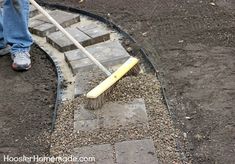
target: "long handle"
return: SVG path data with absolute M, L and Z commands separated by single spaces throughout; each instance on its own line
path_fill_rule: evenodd
M 105 73 L 106 73 L 107 76 L 110 76 L 111 74 L 98 60 L 93 57 L 94 56 L 90 54 L 80 43 L 65 30 L 58 22 L 54 19 L 39 5 L 33 0 L 29 0 L 32 5 L 36 8 L 45 16 L 62 32 L 68 39 L 72 41 L 77 48 L 78 48 L 91 60 Z

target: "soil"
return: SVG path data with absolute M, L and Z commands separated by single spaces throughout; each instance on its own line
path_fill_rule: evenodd
M 3 156 L 20 157 L 24 155 L 28 157 L 35 155 L 41 156 L 48 155 L 50 145 L 49 141 L 53 108 L 54 108 L 56 89 L 56 74 L 53 66 L 43 51 L 42 51 L 34 45 L 31 50 L 32 62 L 32 68 L 26 72 L 16 72 L 11 69 L 11 60 L 9 55 L 0 58 L 0 75 L 1 79 L 0 84 L 0 152 L 0 163 L 3 163 Z
M 183 136 L 187 139 L 185 153 L 189 152 L 189 158 L 194 163 L 203 163 L 207 164 L 214 163 L 229 164 L 235 162 L 235 135 L 235 115 L 234 110 L 235 104 L 235 96 L 234 92 L 235 86 L 235 57 L 234 53 L 235 41 L 235 1 L 231 0 L 144 0 L 85 0 L 80 2 L 79 0 L 67 0 L 66 2 L 62 0 L 38 0 L 48 3 L 56 3 L 84 9 L 105 17 L 121 26 L 137 40 L 139 44 L 144 47 L 149 54 L 153 63 L 158 70 L 162 86 L 165 90 L 176 126 L 180 128 Z

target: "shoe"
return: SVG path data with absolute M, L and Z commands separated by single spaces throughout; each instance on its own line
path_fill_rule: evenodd
M 4 48 L 1 48 L 0 51 L 0 56 L 3 56 L 9 54 L 10 52 L 11 47 L 8 45 Z
M 31 67 L 31 63 L 30 54 L 27 52 L 17 52 L 19 53 L 12 54 L 11 57 L 13 61 L 12 66 L 13 70 L 18 71 L 26 71 L 30 69 Z

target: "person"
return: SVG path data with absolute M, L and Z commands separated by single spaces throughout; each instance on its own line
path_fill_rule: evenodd
M 27 0 L 4 0 L 3 5 L 0 12 L 0 56 L 7 55 L 5 54 L 10 54 L 13 61 L 12 66 L 12 68 L 16 71 L 25 71 L 31 68 L 31 61 L 29 52 L 31 46 L 33 42 L 32 37 L 28 29 L 29 11 L 29 1 Z

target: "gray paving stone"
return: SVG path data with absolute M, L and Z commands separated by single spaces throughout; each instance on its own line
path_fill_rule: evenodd
M 95 162 L 90 162 L 88 163 L 95 164 L 113 164 L 115 163 L 113 155 L 113 147 L 109 144 L 104 144 L 102 145 L 95 145 L 83 147 L 77 148 L 74 149 L 74 156 L 77 157 L 95 157 Z
M 113 66 L 117 64 L 121 64 L 125 62 L 129 57 L 129 55 L 126 51 L 118 41 L 109 41 L 101 43 L 90 46 L 87 47 L 87 50 L 98 60 L 107 67 Z M 68 62 L 68 63 L 72 69 L 73 73 L 75 74 L 79 72 L 89 71 L 96 67 L 90 59 L 85 56 L 84 55 L 80 50 L 72 50 L 74 51 L 69 51 L 65 53 L 65 57 Z
M 77 21 L 80 21 L 80 16 L 77 14 L 67 12 L 59 10 L 54 10 L 50 12 L 50 15 L 60 24 L 66 24 L 67 21 L 70 21 L 74 19 L 77 19 Z M 41 16 L 40 19 L 42 21 L 50 23 L 50 22 L 45 16 Z
M 148 120 L 146 110 L 145 103 L 143 99 L 135 99 L 134 101 L 128 104 L 120 103 L 107 103 L 107 104 L 103 106 L 102 110 L 99 110 L 100 113 L 102 117 L 100 118 L 102 121 L 103 125 L 100 125 L 106 128 L 108 128 L 119 127 L 120 125 L 125 126 L 133 124 L 137 125 L 138 124 L 147 124 Z
M 30 19 L 30 27 L 28 28 L 36 27 L 42 24 L 42 21 L 40 20 L 34 19 Z
M 138 140 L 126 141 L 118 143 L 115 144 L 115 150 L 116 154 L 117 164 L 158 164 L 158 162 L 157 157 L 155 153 L 154 143 L 153 143 L 152 139 L 145 139 L 143 140 Z
M 54 31 L 55 29 L 55 28 L 52 24 L 48 23 L 42 23 L 44 24 L 40 24 L 36 27 L 34 27 L 35 32 L 31 32 L 33 33 L 43 37 L 46 36 L 47 33 L 50 33 Z
M 42 37 L 46 36 L 48 34 L 56 31 L 56 27 L 52 24 L 51 23 L 45 16 L 41 15 L 39 15 L 30 20 L 29 29 L 32 33 L 38 35 Z M 77 14 L 70 13 L 58 10 L 54 10 L 49 13 L 61 26 L 66 27 L 70 26 L 71 25 L 80 21 L 80 16 Z
M 29 17 L 31 18 L 39 14 L 39 11 L 32 5 L 30 5 L 30 13 Z
M 102 27 L 98 26 L 94 23 L 85 26 L 80 26 L 66 29 L 74 38 L 84 46 L 87 46 L 102 42 L 106 41 L 110 39 L 110 32 L 105 29 Z M 63 32 L 58 31 L 47 36 L 47 41 L 55 47 L 62 52 L 77 49 L 77 48 L 68 38 L 61 33 Z M 60 38 L 58 41 L 58 37 Z
M 85 30 L 83 30 L 79 29 L 82 31 L 86 34 L 92 38 L 91 43 L 90 45 L 106 41 L 110 39 L 110 32 L 105 29 L 101 28 L 100 28 L 97 26 L 96 28 L 92 28 Z
M 91 131 L 95 129 L 102 128 L 106 128 L 111 129 L 116 128 L 121 126 L 126 127 L 131 126 L 146 125 L 147 128 L 148 126 L 148 120 L 145 105 L 145 103 L 143 99 L 136 99 L 132 102 L 127 104 L 128 103 L 114 102 L 110 102 L 104 105 L 101 109 L 92 111 L 90 109 L 89 111 L 85 109 L 83 105 L 80 106 L 81 110 L 79 112 L 75 110 L 74 117 L 74 130 L 77 131 Z
M 97 22 L 91 22 L 87 24 L 82 24 L 82 23 L 77 25 L 77 28 L 81 30 L 82 31 L 87 31 L 88 30 L 97 28 L 98 25 Z
M 68 39 L 64 35 L 62 32 L 58 31 L 50 34 L 46 37 L 48 43 L 49 43 L 57 49 L 62 52 L 68 51 L 74 49 L 76 49 L 76 46 Z M 86 34 L 82 32 L 76 28 L 66 28 L 67 31 L 80 43 L 84 46 L 91 45 L 91 40 L 92 38 Z

